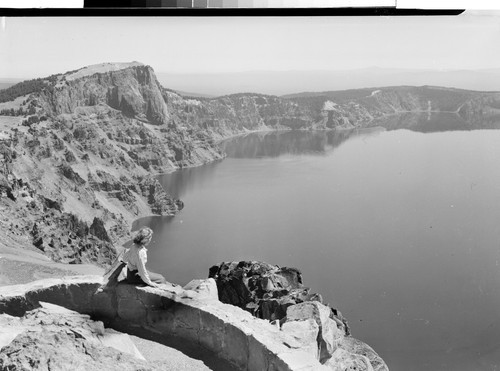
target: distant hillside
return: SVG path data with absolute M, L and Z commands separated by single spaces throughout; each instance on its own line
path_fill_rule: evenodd
M 334 127 L 348 122 L 354 126 L 372 126 L 376 125 L 385 126 L 384 119 L 391 116 L 412 113 L 434 112 L 439 113 L 448 112 L 456 115 L 457 126 L 472 128 L 488 127 L 493 128 L 500 127 L 499 105 L 500 99 L 500 92 L 481 92 L 459 89 L 428 86 L 417 87 L 407 86 L 387 87 L 365 89 L 355 89 L 339 91 L 309 92 L 288 95 L 281 98 L 291 100 L 301 106 L 308 107 L 312 111 L 328 111 L 328 119 L 327 126 Z M 395 128 L 392 124 L 388 124 L 391 128 Z
M 424 110 L 453 112 L 457 112 L 463 103 L 476 96 L 484 93 L 459 89 L 428 86 L 417 87 L 409 86 L 400 86 L 396 87 L 388 87 L 342 90 L 343 91 L 310 92 L 300 93 L 283 96 L 282 98 L 291 99 L 298 102 L 316 99 L 323 102 L 327 100 L 331 100 L 336 103 L 355 102 L 364 106 L 385 110 L 384 104 L 391 104 L 395 111 L 419 111 Z M 391 96 L 392 102 L 386 101 Z

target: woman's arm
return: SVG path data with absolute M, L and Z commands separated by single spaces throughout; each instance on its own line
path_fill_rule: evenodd
M 157 286 L 150 279 L 149 275 L 145 266 L 145 263 L 147 259 L 145 250 L 141 249 L 138 254 L 139 259 L 138 260 L 137 264 L 138 272 L 141 278 L 147 285 L 152 286 Z

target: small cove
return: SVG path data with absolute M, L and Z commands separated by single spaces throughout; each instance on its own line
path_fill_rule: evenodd
M 279 265 L 297 267 L 302 271 L 305 284 L 323 295 L 324 301 L 341 310 L 348 319 L 354 336 L 370 344 L 384 359 L 391 370 L 496 370 L 500 359 L 500 169 L 500 131 L 490 130 L 433 132 L 427 133 L 404 130 L 369 129 L 351 132 L 291 132 L 259 133 L 233 139 L 224 143 L 228 158 L 222 161 L 161 176 L 160 180 L 170 194 L 185 201 L 186 208 L 176 217 L 151 217 L 138 220 L 136 227 L 148 225 L 156 232 L 149 250 L 148 266 L 154 271 L 164 274 L 169 281 L 184 284 L 194 277 L 205 278 L 211 265 L 230 260 L 260 260 Z

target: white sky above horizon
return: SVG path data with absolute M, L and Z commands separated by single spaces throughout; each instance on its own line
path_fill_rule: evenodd
M 217 73 L 246 71 L 339 70 L 371 67 L 417 69 L 483 69 L 500 68 L 500 12 L 468 12 L 456 17 L 175 17 L 84 18 L 56 17 L 51 18 L 17 17 L 3 19 L 0 34 L 0 78 L 26 78 L 41 77 L 104 62 L 125 62 L 138 61 L 152 66 L 156 72 L 181 73 Z

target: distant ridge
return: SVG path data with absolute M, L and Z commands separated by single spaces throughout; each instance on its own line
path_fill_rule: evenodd
M 173 91 L 180 95 L 184 97 L 205 98 L 216 98 L 216 96 L 214 95 L 204 94 L 191 92 L 187 92 L 179 90 L 171 90 Z
M 396 86 L 385 86 L 365 88 L 353 89 L 333 90 L 316 92 L 310 91 L 290 94 L 279 96 L 285 99 L 306 98 L 319 97 L 323 96 L 335 99 L 354 99 L 362 97 L 364 93 L 369 95 L 375 91 L 380 90 L 407 89 L 429 89 L 446 91 L 450 92 L 489 93 L 499 93 L 500 90 L 484 91 L 469 89 L 465 89 L 449 87 L 429 85 L 416 86 L 410 85 L 400 85 Z
M 176 90 L 197 92 L 203 94 L 222 96 L 245 91 L 257 91 L 261 93 L 280 96 L 307 91 L 311 92 L 330 91 L 336 91 L 349 89 L 372 88 L 383 86 L 421 86 L 426 85 L 451 87 L 476 91 L 495 91 L 500 90 L 500 69 L 476 70 L 423 70 L 380 68 L 373 67 L 361 69 L 328 71 L 324 70 L 312 71 L 303 70 L 291 71 L 251 71 L 220 73 L 185 73 L 157 72 L 158 79 L 163 85 Z

